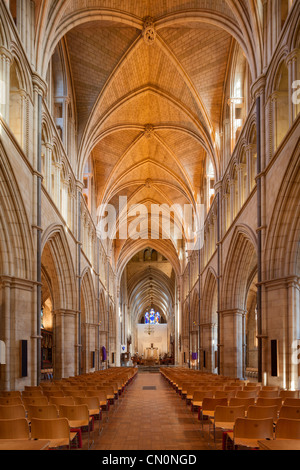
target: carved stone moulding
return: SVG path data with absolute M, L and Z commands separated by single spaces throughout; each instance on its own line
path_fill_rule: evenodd
M 152 17 L 146 17 L 144 21 L 143 34 L 144 41 L 149 45 L 153 45 L 156 39 L 157 34 L 155 30 L 154 21 Z

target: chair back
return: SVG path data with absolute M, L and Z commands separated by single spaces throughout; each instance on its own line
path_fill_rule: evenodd
M 212 391 L 200 391 L 198 390 L 194 392 L 193 399 L 194 402 L 204 402 L 202 401 L 206 398 L 213 398 L 213 394 L 214 395 Z
M 29 405 L 27 411 L 28 415 L 28 419 L 38 418 L 39 419 L 56 419 L 58 416 L 58 412 L 57 407 L 53 404 L 51 405 L 41 406 L 37 406 Z
M 234 423 L 237 418 L 244 418 L 245 416 L 246 410 L 245 406 L 234 407 L 226 406 L 216 406 L 215 411 L 214 419 L 215 423 L 221 422 L 228 423 Z
M 26 413 L 24 405 L 0 405 L 0 419 L 19 419 L 26 418 Z
M 23 402 L 26 409 L 31 405 L 40 406 L 44 406 L 48 405 L 48 398 L 44 396 L 44 397 L 26 398 L 23 399 Z
M 63 390 L 57 389 L 52 389 L 43 392 L 44 396 L 48 397 L 48 398 L 53 396 L 54 397 L 63 397 L 65 396 L 65 392 Z
M 283 390 L 281 391 L 280 392 L 280 397 L 284 400 L 288 398 L 297 399 L 299 399 L 299 391 L 289 391 Z
M 236 395 L 236 398 L 256 398 L 257 396 L 257 391 L 238 391 Z
M 26 439 L 26 440 L 30 438 L 29 424 L 26 418 L 21 418 L 17 419 L 0 419 L 0 439 Z
M 46 419 L 33 418 L 31 421 L 31 439 L 66 439 L 70 440 L 70 428 L 68 420 L 66 418 Z
M 86 393 L 86 397 L 98 397 L 101 404 L 102 403 L 107 402 L 107 396 L 105 392 L 106 391 L 98 390 L 87 390 Z
M 90 397 L 81 397 L 75 398 L 75 404 L 80 405 L 87 405 L 89 410 L 98 410 L 99 413 L 100 411 L 100 401 L 98 396 L 94 396 Z
M 282 399 L 278 397 L 279 398 L 266 398 L 258 397 L 256 403 L 257 406 L 275 406 L 275 404 L 278 408 L 278 412 L 280 411 L 282 404 Z
M 1 391 L 0 393 L 0 397 L 5 398 L 21 398 L 22 395 L 20 391 Z
M 288 419 L 284 418 L 280 418 L 277 423 L 276 430 L 276 439 L 288 439 L 299 440 L 300 438 L 300 420 Z
M 36 390 L 28 391 L 23 391 L 22 394 L 22 398 L 26 398 L 39 397 L 44 396 L 44 394 L 42 390 L 40 389 Z
M 264 391 L 278 391 L 279 393 L 279 387 L 275 386 L 263 386 L 261 390 Z
M 0 397 L 0 405 L 21 405 L 22 403 L 22 399 L 19 397 Z
M 49 403 L 57 406 L 64 405 L 74 405 L 75 403 L 74 398 L 72 397 L 49 397 Z
M 235 423 L 234 430 L 234 438 L 255 439 L 273 439 L 273 418 L 261 419 L 238 418 Z
M 299 420 L 300 418 L 300 406 L 298 407 L 293 406 L 289 406 L 283 405 L 280 411 L 279 418 L 294 419 Z
M 289 406 L 300 406 L 300 399 L 294 398 L 285 398 L 284 403 L 284 405 Z
M 64 391 L 64 395 L 67 397 L 84 397 L 85 395 L 85 390 L 78 389 L 73 388 L 75 389 L 68 391 Z
M 85 421 L 89 424 L 89 410 L 87 405 L 83 404 L 84 405 L 70 405 L 72 406 L 64 405 L 60 405 L 59 408 L 59 416 L 62 417 L 66 418 L 70 421 Z
M 24 391 L 34 391 L 38 390 L 41 391 L 42 389 L 42 387 L 40 386 L 25 386 Z
M 278 406 L 276 405 L 274 406 L 250 406 L 248 409 L 248 415 L 247 413 L 248 418 L 253 419 L 263 419 L 272 418 L 274 422 L 276 422 L 278 417 Z
M 261 390 L 258 395 L 258 397 L 263 398 L 278 398 L 279 396 L 279 391 L 265 391 Z
M 205 414 L 204 412 L 207 410 L 208 411 L 215 411 L 216 407 L 219 406 L 227 406 L 228 404 L 227 398 L 204 398 L 202 404 L 202 412 Z
M 235 397 L 236 396 L 236 392 L 234 391 L 216 391 L 214 395 L 215 398 L 225 398 L 229 401 L 230 399 Z
M 255 398 L 231 398 L 229 402 L 229 406 L 245 406 L 246 410 L 251 406 L 255 405 Z

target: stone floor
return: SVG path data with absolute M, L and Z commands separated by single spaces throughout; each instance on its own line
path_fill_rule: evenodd
M 124 396 L 120 401 L 119 405 L 111 408 L 109 422 L 104 424 L 103 432 L 98 437 L 98 422 L 95 428 L 93 450 L 111 451 L 116 450 L 163 450 L 167 451 L 178 450 L 209 450 L 206 432 L 202 438 L 201 426 L 196 413 L 192 413 L 190 409 L 185 403 L 159 374 L 147 373 L 139 373 L 133 383 L 128 387 Z M 87 443 L 84 436 L 84 449 Z

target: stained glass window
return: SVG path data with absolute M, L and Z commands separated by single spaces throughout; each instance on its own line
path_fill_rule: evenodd
M 156 324 L 160 324 L 161 322 L 161 317 L 159 313 L 158 312 L 156 313 L 154 309 L 151 309 L 149 313 L 148 311 L 145 315 L 145 324 L 152 324 L 152 325 Z

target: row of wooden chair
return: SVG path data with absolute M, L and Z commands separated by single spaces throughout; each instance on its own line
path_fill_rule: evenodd
M 15 407 L 1 407 L 7 409 L 1 409 L 0 430 L 0 439 L 46 439 L 50 440 L 50 447 L 53 448 L 67 445 L 64 441 L 63 445 L 60 440 L 63 436 L 59 432 L 62 419 L 67 420 L 69 428 L 68 435 L 64 437 L 69 439 L 68 446 L 78 433 L 81 435 L 83 428 L 87 428 L 88 436 L 88 448 L 90 448 L 90 430 L 92 423 L 94 429 L 94 416 L 100 414 L 99 408 L 92 409 L 85 403 L 79 403 L 75 405 L 64 406 L 47 405 L 43 407 L 35 406 L 29 408 L 27 418 L 22 404 Z M 41 424 L 40 434 L 37 434 L 38 428 L 37 424 Z M 49 432 L 47 435 L 47 423 L 49 426 Z M 98 406 L 95 402 L 92 406 Z M 58 434 L 54 433 L 57 428 Z M 58 438 L 60 442 L 55 442 Z M 99 425 L 99 433 L 100 431 L 100 423 Z
M 224 437 L 224 433 L 231 435 L 231 440 L 237 445 L 242 445 L 241 441 L 237 442 L 236 439 L 256 439 L 256 442 L 250 442 L 250 447 L 257 447 L 257 440 L 261 438 L 264 439 L 300 439 L 300 407 L 292 407 L 286 406 L 282 407 L 279 414 L 276 406 L 271 407 L 249 406 L 248 409 L 244 406 L 226 406 L 218 405 L 214 408 L 212 404 L 208 401 L 203 403 L 202 412 L 202 416 L 207 416 L 209 423 L 209 428 L 208 435 L 210 441 L 211 433 L 211 425 L 213 429 L 214 442 L 216 446 L 216 430 L 221 431 Z M 265 430 L 264 424 L 267 420 L 271 420 L 273 427 L 272 432 L 268 432 L 264 434 Z M 253 422 L 257 422 L 257 432 L 253 433 Z M 282 425 L 289 421 L 290 427 Z M 244 443 L 244 447 L 249 447 L 249 442 Z M 243 432 L 240 430 L 243 425 Z M 241 419 L 246 421 L 241 423 Z M 267 429 L 271 429 L 269 425 Z M 223 448 L 225 447 L 223 442 Z
M 69 448 L 76 435 L 81 446 L 82 444 L 82 428 L 88 432 L 88 448 L 90 448 L 90 428 L 95 429 L 95 421 L 99 420 L 99 435 L 101 431 L 102 413 L 106 411 L 106 421 L 108 421 L 108 414 L 111 404 L 117 402 L 136 375 L 136 370 L 123 370 L 99 374 L 90 374 L 50 383 L 43 383 L 37 387 L 26 386 L 24 391 L 0 392 L 0 439 L 45 439 L 50 441 L 50 448 L 65 447 Z
M 162 375 L 175 390 L 181 398 L 186 400 L 186 404 L 191 404 L 191 411 L 198 411 L 198 418 L 201 422 L 202 433 L 204 437 L 204 420 L 208 421 L 209 425 L 208 429 L 209 443 L 210 443 L 212 433 L 216 444 L 216 431 L 221 430 L 223 436 L 227 436 L 234 449 L 241 446 L 245 447 L 258 448 L 258 439 L 300 439 L 300 405 L 299 392 L 281 390 L 277 387 L 264 387 L 260 384 L 242 383 L 238 381 L 229 384 L 228 378 L 215 378 L 208 374 L 192 374 L 184 370 L 178 371 L 169 371 L 161 370 Z M 225 443 L 224 439 L 222 448 L 226 448 Z

